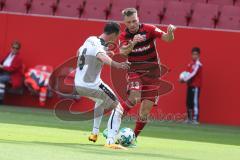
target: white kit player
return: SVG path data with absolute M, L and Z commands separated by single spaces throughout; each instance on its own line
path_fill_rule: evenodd
M 128 69 L 129 65 L 125 62 L 119 63 L 111 59 L 108 55 L 109 52 L 107 50 L 106 43 L 110 42 L 114 42 L 118 37 L 120 30 L 120 24 L 113 22 L 108 22 L 104 28 L 104 33 L 98 37 L 94 36 L 89 37 L 80 48 L 78 52 L 78 67 L 76 71 L 75 78 L 75 84 L 76 90 L 80 96 L 83 96 L 91 99 L 95 101 L 94 116 L 94 123 L 92 132 L 88 139 L 96 143 L 99 132 L 99 128 L 102 118 L 105 109 L 111 109 L 113 110 L 109 119 L 108 124 L 108 137 L 106 141 L 105 147 L 116 149 L 126 149 L 120 145 L 115 144 L 115 138 L 118 132 L 121 122 L 122 115 L 123 113 L 123 109 L 116 96 L 109 86 L 102 81 L 100 76 L 103 65 L 105 64 L 121 69 Z

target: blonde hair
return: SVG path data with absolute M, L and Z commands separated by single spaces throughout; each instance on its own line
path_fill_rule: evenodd
M 137 15 L 137 10 L 134 8 L 127 8 L 123 10 L 122 13 L 123 16 L 127 16 L 127 17 L 131 16 L 136 13 Z

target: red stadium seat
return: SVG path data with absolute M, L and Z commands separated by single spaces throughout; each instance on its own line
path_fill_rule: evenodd
M 181 0 L 181 2 L 185 2 L 194 4 L 197 3 L 206 3 L 208 1 L 204 0 Z
M 194 7 L 194 12 L 192 18 L 192 20 L 190 22 L 190 26 L 198 27 L 202 27 L 213 28 L 215 27 L 214 20 L 218 15 L 218 5 L 210 4 L 206 4 L 196 3 Z
M 86 5 L 83 13 L 81 17 L 83 18 L 87 18 L 102 19 L 106 19 L 107 17 L 106 18 L 107 14 L 107 11 L 109 11 L 110 1 L 111 0 L 100 0 L 102 1 L 96 0 L 87 0 L 86 3 Z M 120 12 L 119 14 L 121 14 Z
M 189 14 L 190 16 L 191 8 L 192 4 L 191 3 L 177 2 L 171 2 L 167 4 L 166 8 L 166 12 L 163 19 L 162 23 L 165 24 L 172 24 L 184 26 L 187 25 L 187 20 L 186 18 Z
M 240 30 L 240 18 L 238 17 L 237 17 L 221 16 L 218 23 L 216 27 L 219 28 L 223 29 L 227 29 Z
M 55 10 L 57 6 L 56 4 L 56 0 L 33 0 L 32 5 L 32 6 L 29 13 L 36 14 L 49 15 L 53 15 L 54 13 L 54 8 Z
M 182 0 L 164 0 L 165 5 L 166 5 L 170 2 L 178 2 Z
M 240 7 L 234 6 L 230 5 L 232 6 L 223 6 L 223 8 L 221 10 L 221 15 L 217 25 L 217 28 L 228 29 L 238 29 L 239 31 L 240 27 Z
M 131 7 L 132 9 L 132 7 L 135 8 L 137 7 L 137 0 L 112 0 L 112 7 L 111 12 L 108 18 L 108 19 L 117 20 L 122 20 L 122 15 L 121 13 L 123 9 Z
M 5 8 L 6 2 L 6 0 L 0 0 L 0 11 L 1 11 Z
M 26 13 L 27 11 L 27 6 L 29 7 L 31 4 L 32 3 L 28 0 L 6 0 L 5 3 L 3 10 L 4 11 L 13 12 Z
M 229 5 L 231 6 L 226 6 L 228 5 L 224 6 L 223 6 L 221 10 L 221 16 L 229 16 L 236 17 L 234 16 L 239 17 L 240 17 L 240 7 Z
M 240 8 L 240 0 L 237 0 L 235 4 L 235 6 L 239 6 Z
M 208 4 L 214 4 L 222 6 L 227 5 L 233 5 L 233 0 L 208 0 Z
M 164 5 L 164 1 L 162 0 L 155 0 L 145 1 L 146 0 L 142 1 L 139 5 L 139 16 L 141 20 L 140 21 L 147 23 L 152 23 L 156 24 L 160 23 L 160 19 L 159 15 L 162 13 L 163 13 Z M 159 7 L 156 7 L 157 6 Z
M 6 2 L 6 0 L 0 0 L 0 11 L 2 11 L 5 6 Z
M 80 17 L 80 11 L 81 7 L 83 9 L 84 0 L 61 0 L 58 6 L 57 11 L 55 15 L 59 16 L 74 17 Z

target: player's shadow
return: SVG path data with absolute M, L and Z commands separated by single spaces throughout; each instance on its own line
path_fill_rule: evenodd
M 65 143 L 47 142 L 31 141 L 27 142 L 25 141 L 5 140 L 0 139 L 0 143 L 5 143 L 29 145 L 46 145 L 69 148 L 86 153 L 93 154 L 97 154 L 111 157 L 112 156 L 125 157 L 126 155 L 129 156 L 135 156 L 136 158 L 144 156 L 144 157 L 153 158 L 161 158 L 175 160 L 195 160 L 197 159 L 182 157 L 166 155 L 159 153 L 148 153 L 138 152 L 137 149 L 121 150 L 115 150 L 109 149 L 103 147 L 103 144 L 88 144 L 80 143 L 82 144 L 72 143 Z

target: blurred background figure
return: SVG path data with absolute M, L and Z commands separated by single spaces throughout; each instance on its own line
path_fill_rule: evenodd
M 26 86 L 32 94 L 39 95 L 39 105 L 41 106 L 45 106 L 47 96 L 48 92 L 48 88 L 49 80 L 50 76 L 53 71 L 53 68 L 50 66 L 40 65 L 38 65 L 34 67 L 29 69 L 28 72 L 25 73 L 25 80 L 24 82 Z
M 11 50 L 1 59 L 0 60 L 0 104 L 2 104 L 4 97 L 6 86 L 8 85 L 13 88 L 17 88 L 21 87 L 23 80 L 23 65 L 22 60 L 20 57 L 19 51 L 21 47 L 21 46 L 20 42 L 16 41 L 14 41 L 11 46 Z
M 193 48 L 192 49 L 192 60 L 188 65 L 186 69 L 186 71 L 182 72 L 180 76 L 180 82 L 182 83 L 186 83 L 187 85 L 187 91 L 186 102 L 188 119 L 185 121 L 188 123 L 199 124 L 199 101 L 200 93 L 202 82 L 202 64 L 200 61 L 200 48 L 196 47 L 195 47 Z

